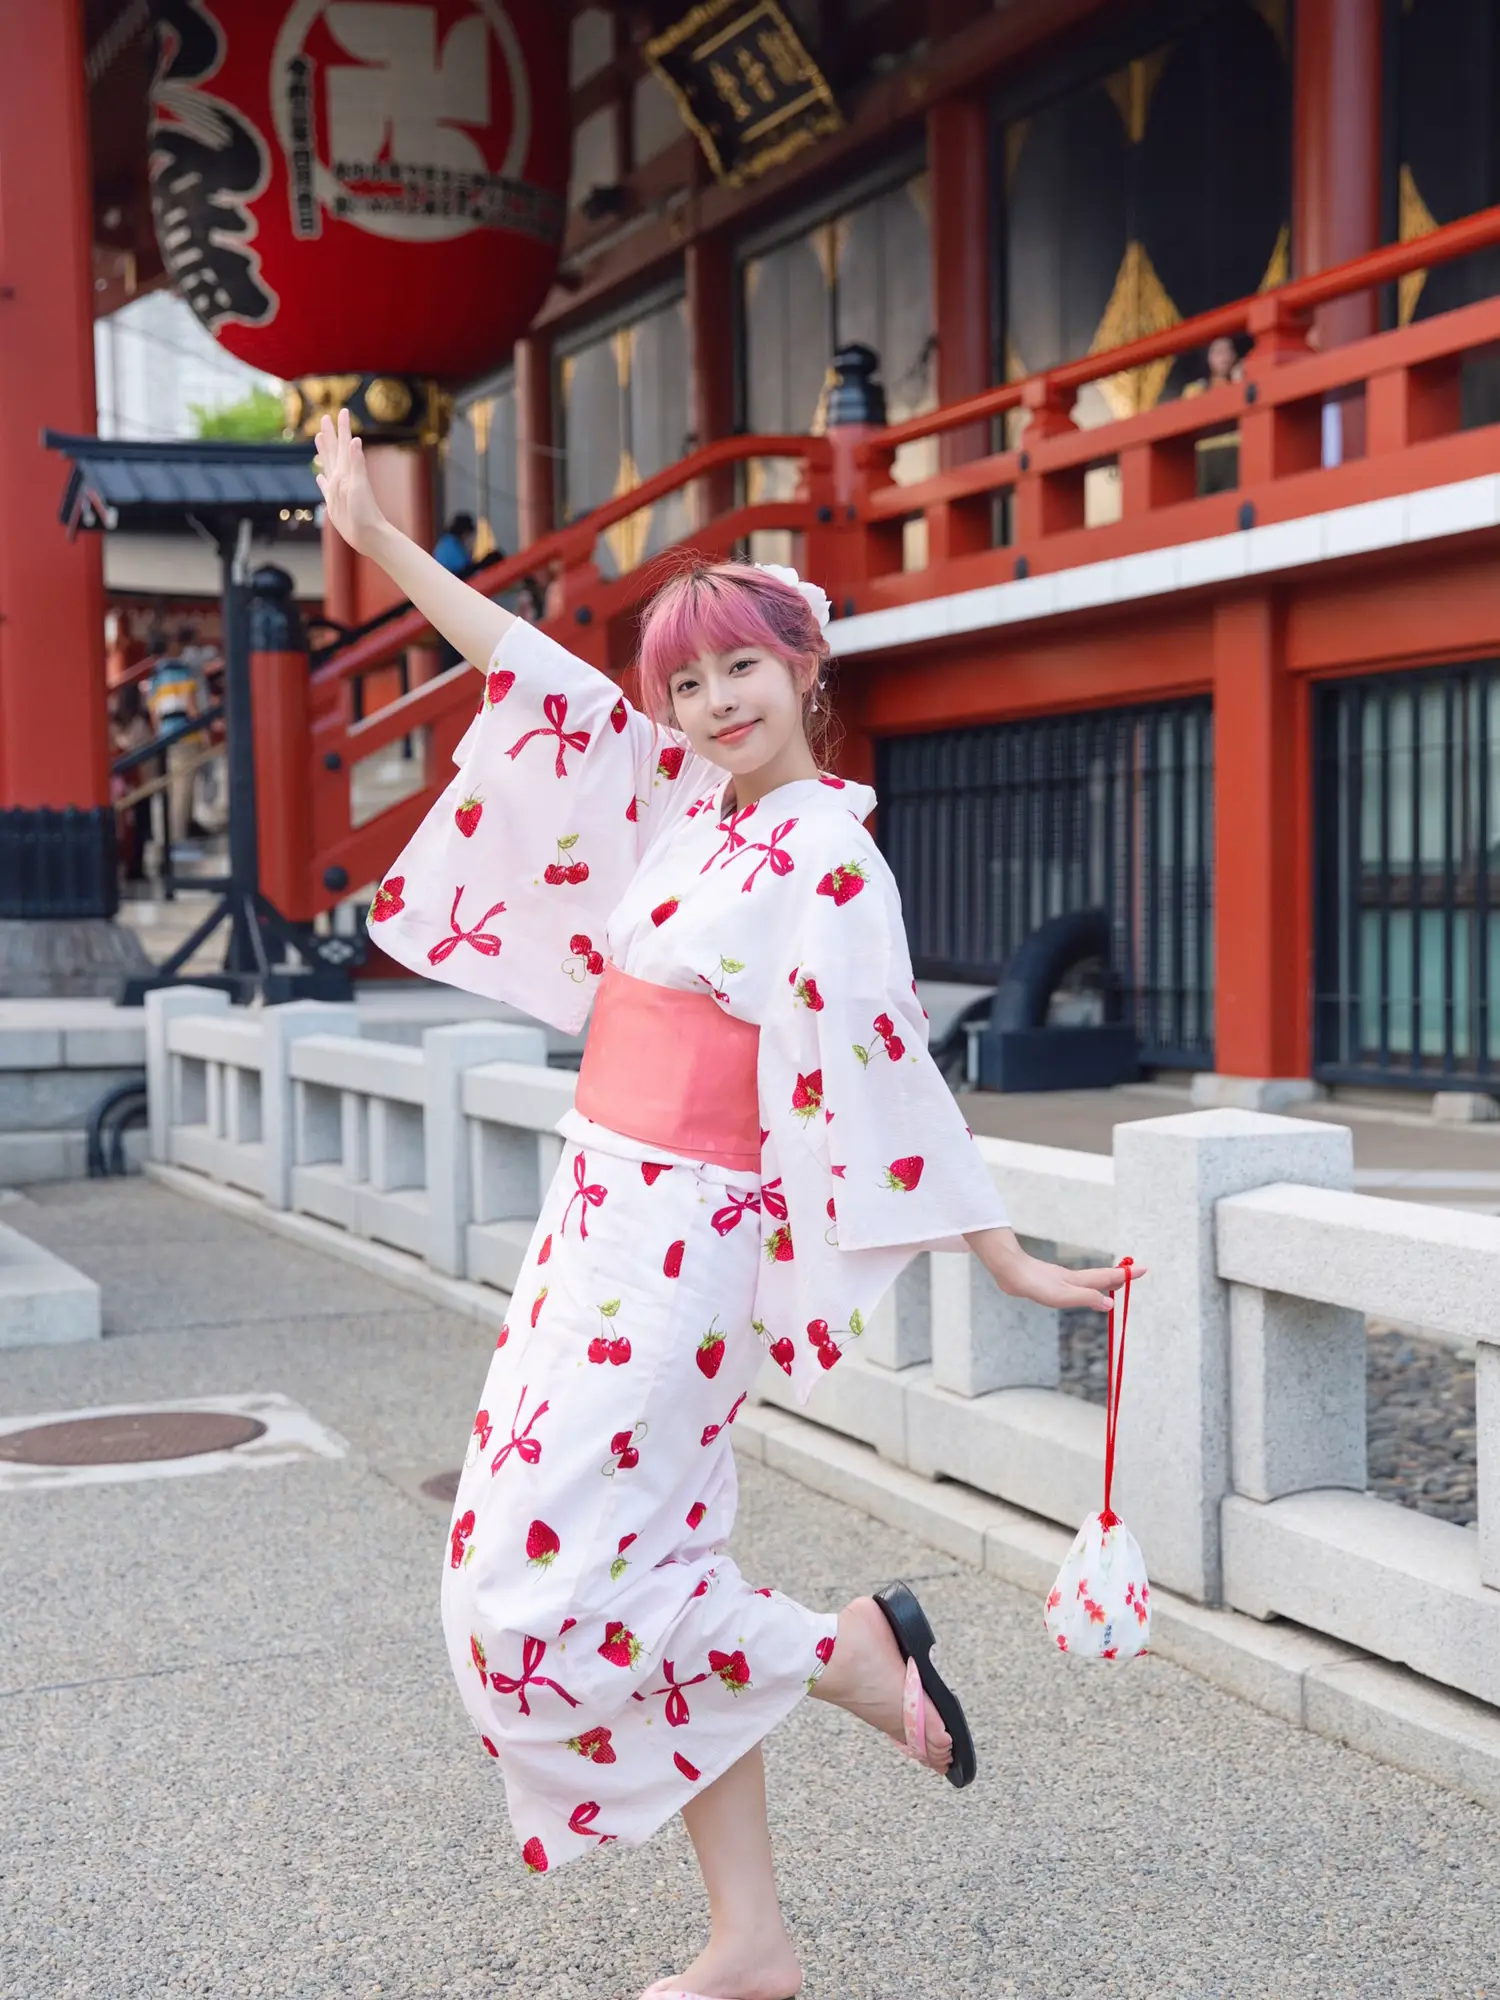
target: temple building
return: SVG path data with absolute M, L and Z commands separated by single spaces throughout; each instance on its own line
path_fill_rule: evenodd
M 983 986 L 1048 919 L 1103 909 L 1112 949 L 1075 998 L 1133 1026 L 1143 1067 L 1202 1073 L 1200 1100 L 1268 1104 L 1320 1084 L 1490 1091 L 1500 1062 L 1500 663 L 1500 0 L 544 0 L 326 0 L 12 0 L 0 34 L 0 808 L 99 807 L 107 798 L 100 539 L 58 526 L 62 473 L 37 431 L 96 431 L 92 318 L 170 282 L 237 354 L 287 381 L 295 421 L 347 403 L 369 436 L 386 505 L 423 538 L 465 513 L 494 589 L 535 588 L 548 630 L 610 671 L 628 676 L 635 621 L 668 553 L 686 546 L 799 564 L 830 590 L 845 766 L 878 786 L 878 837 L 900 881 L 919 975 Z M 349 639 L 314 663 L 308 740 L 288 753 L 310 839 L 284 897 L 307 922 L 369 889 L 433 790 L 473 699 L 409 620 L 363 630 L 391 598 L 343 549 L 324 543 L 323 609 Z M 327 215 L 384 239 L 497 245 L 465 273 L 434 255 L 430 284 L 383 278 L 389 342 L 309 327 L 276 350 L 267 296 L 290 300 L 293 256 L 339 255 Z M 265 171 L 220 185 L 210 223 L 163 221 L 167 190 L 190 177 L 188 101 L 258 136 Z M 351 764 L 419 731 L 426 758 L 413 796 L 356 825 Z M 402 87 L 419 69 L 436 165 L 413 172 Z M 240 289 L 217 303 L 201 279 L 204 248 L 233 240 Z M 509 117 L 506 165 L 479 164 L 473 131 Z

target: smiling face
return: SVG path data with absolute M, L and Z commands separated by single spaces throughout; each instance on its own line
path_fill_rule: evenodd
M 734 775 L 740 802 L 796 778 L 816 775 L 817 766 L 806 739 L 803 712 L 804 696 L 812 681 L 808 668 L 800 676 L 779 653 L 746 644 L 725 652 L 706 652 L 672 672 L 668 684 L 672 723 L 686 735 L 696 753 Z

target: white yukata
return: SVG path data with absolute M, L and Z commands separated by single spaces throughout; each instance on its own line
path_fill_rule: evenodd
M 628 705 L 612 682 L 524 622 L 509 628 L 487 674 L 481 709 L 455 755 L 460 770 L 380 887 L 369 915 L 373 939 L 409 969 L 512 1004 L 566 1032 L 581 1030 L 607 958 L 636 979 L 701 994 L 758 1030 L 759 1175 L 696 1162 L 568 1114 L 564 1157 L 544 1203 L 481 1396 L 444 1557 L 442 1607 L 450 1656 L 469 1715 L 504 1773 L 511 1819 L 530 1868 L 554 1868 L 608 1839 L 639 1843 L 762 1739 L 809 1688 L 831 1656 L 836 1619 L 746 1582 L 725 1550 L 738 1499 L 730 1428 L 767 1353 L 803 1398 L 864 1329 L 874 1307 L 916 1248 L 959 1247 L 964 1233 L 1005 1223 L 1003 1208 L 951 1095 L 929 1058 L 894 883 L 863 822 L 876 803 L 869 788 L 828 777 L 793 782 L 721 820 L 727 775 Z

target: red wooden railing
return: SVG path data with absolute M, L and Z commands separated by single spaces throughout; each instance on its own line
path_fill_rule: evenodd
M 1500 297 L 1319 354 L 1307 338 L 1317 307 L 1500 243 L 1500 206 L 1335 268 L 1209 312 L 1152 335 L 880 430 L 722 439 L 484 572 L 484 588 L 496 596 L 531 575 L 550 583 L 545 629 L 595 664 L 617 673 L 629 665 L 636 615 L 662 572 L 656 560 L 606 579 L 594 559 L 603 532 L 684 489 L 706 503 L 735 463 L 784 458 L 800 465 L 796 497 L 709 511 L 686 544 L 712 557 L 728 555 L 756 529 L 789 529 L 799 537 L 799 559 L 844 616 L 1386 497 L 1500 468 L 1500 426 L 1463 430 L 1459 384 L 1464 356 L 1500 342 Z M 415 610 L 340 649 L 294 689 L 279 690 L 259 705 L 276 723 L 257 730 L 257 758 L 274 795 L 288 799 L 290 824 L 310 830 L 303 860 L 300 840 L 285 842 L 264 888 L 289 916 L 307 919 L 377 878 L 451 774 L 451 753 L 473 713 L 478 691 L 469 667 L 458 667 L 356 722 L 354 684 L 433 636 Z M 1071 412 L 1083 386 L 1245 332 L 1253 339 L 1242 379 L 1093 429 L 1076 427 Z M 357 827 L 351 822 L 351 766 L 419 730 L 427 731 L 421 789 Z M 892 479 L 899 446 L 964 431 L 967 443 L 1012 409 L 1028 415 L 1022 441 L 911 482 Z M 1332 467 L 1322 464 L 1322 410 L 1328 400 L 1364 408 L 1362 455 Z M 1198 439 L 1238 432 L 1238 486 L 1200 497 L 1195 466 Z M 1120 469 L 1120 516 L 1104 525 L 1084 525 L 1085 473 L 1111 463 Z M 926 567 L 904 569 L 904 523 L 927 523 Z M 994 496 L 1011 495 L 1012 539 L 993 545 Z

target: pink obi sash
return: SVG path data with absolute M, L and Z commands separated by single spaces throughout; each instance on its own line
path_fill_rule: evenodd
M 611 962 L 605 968 L 584 1050 L 575 1102 L 582 1115 L 624 1136 L 724 1168 L 757 1174 L 760 1162 L 757 1066 L 759 1029 L 730 1017 L 707 995 L 669 988 L 626 975 Z

